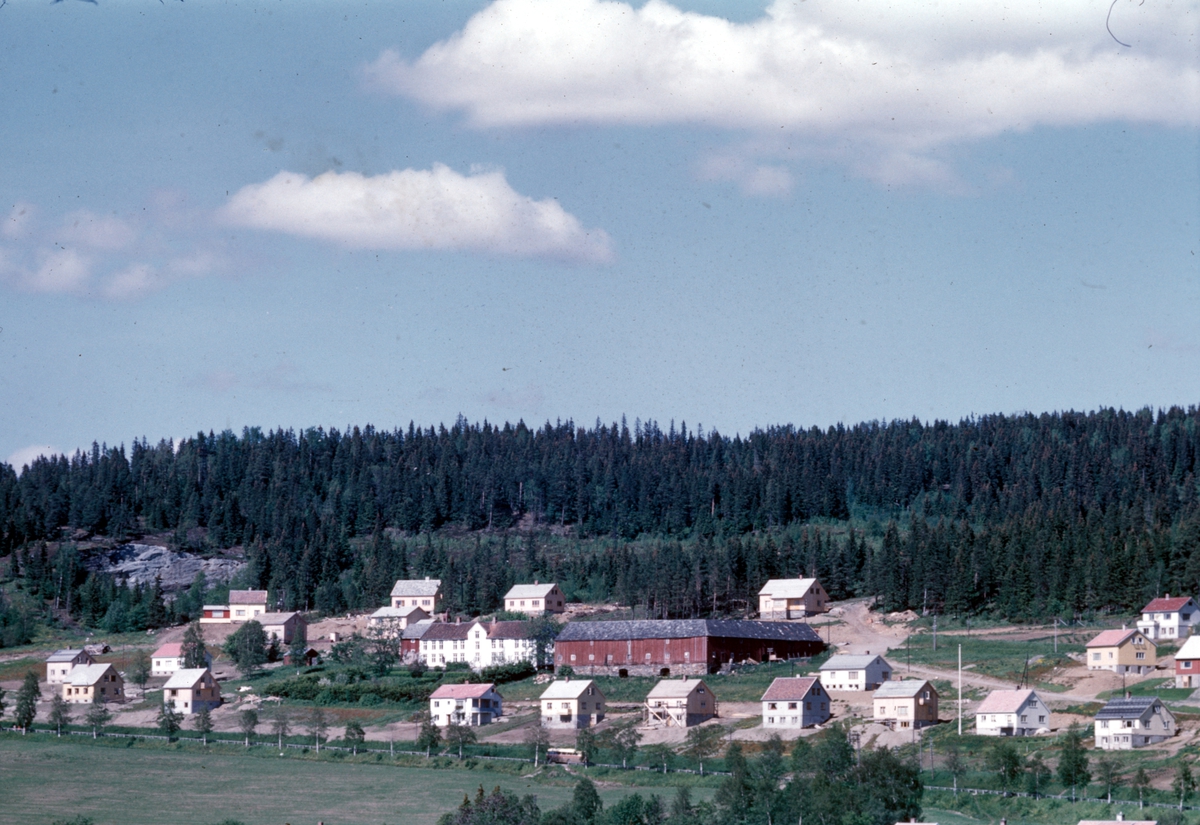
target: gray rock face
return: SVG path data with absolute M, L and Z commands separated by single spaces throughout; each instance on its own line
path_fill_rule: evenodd
M 153 583 L 156 576 L 160 577 L 162 586 L 165 592 L 183 590 L 190 586 L 198 572 L 203 571 L 210 583 L 228 581 L 245 563 L 231 559 L 204 559 L 188 553 L 173 551 L 164 546 L 141 544 L 126 544 L 115 548 L 96 552 L 84 564 L 90 570 L 125 578 L 130 586 L 139 583 L 145 585 Z

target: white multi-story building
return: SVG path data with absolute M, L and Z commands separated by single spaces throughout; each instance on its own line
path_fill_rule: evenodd
M 72 670 L 77 666 L 84 666 L 94 664 L 92 656 L 82 649 L 63 649 L 54 652 L 46 661 L 46 675 L 48 684 L 61 684 L 67 681 Z
M 475 620 L 468 623 L 434 623 L 424 632 L 419 641 L 419 656 L 428 666 L 437 667 L 456 662 L 464 662 L 477 671 L 496 665 L 509 664 L 525 660 L 536 664 L 536 645 L 526 622 L 484 622 Z
M 1049 731 L 1050 725 L 1050 710 L 1034 690 L 993 690 L 976 709 L 976 732 L 980 735 L 1007 736 L 1027 736 Z
M 1175 717 L 1157 697 L 1127 697 L 1110 700 L 1097 714 L 1094 719 L 1095 747 L 1107 750 L 1130 749 L 1157 743 L 1174 736 L 1178 730 Z
M 539 698 L 541 721 L 542 726 L 548 728 L 583 728 L 604 720 L 606 697 L 591 679 L 560 679 L 552 682 Z
M 414 607 L 419 607 L 430 615 L 437 613 L 440 606 L 442 597 L 440 585 L 441 581 L 427 577 L 421 580 L 400 580 L 396 581 L 390 594 L 391 606 L 395 608 Z
M 547 611 L 555 613 L 565 612 L 565 596 L 556 583 L 541 584 L 535 580 L 533 584 L 514 585 L 504 596 L 505 611 L 523 613 L 535 616 Z
M 831 699 L 824 689 L 820 678 L 809 676 L 794 677 L 779 677 L 774 680 L 762 697 L 763 728 L 803 728 L 825 723 L 831 716 Z
M 430 695 L 430 717 L 433 724 L 444 727 L 453 724 L 464 726 L 480 726 L 489 724 L 502 715 L 502 698 L 491 683 L 484 684 L 457 684 L 440 686 Z

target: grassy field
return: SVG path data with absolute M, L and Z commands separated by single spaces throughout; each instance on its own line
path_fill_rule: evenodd
M 489 792 L 496 784 L 519 795 L 535 794 L 543 811 L 568 801 L 573 787 L 567 780 L 554 785 L 489 770 L 480 762 L 476 768 L 437 769 L 404 767 L 366 761 L 309 761 L 299 758 L 244 754 L 235 750 L 205 753 L 196 748 L 126 748 L 122 739 L 107 744 L 7 735 L 0 737 L 0 774 L 3 778 L 2 821 L 8 825 L 41 825 L 82 814 L 93 818 L 97 825 L 172 823 L 210 825 L 230 817 L 252 825 L 323 822 L 327 825 L 395 823 L 430 824 L 482 785 Z M 601 798 L 609 805 L 632 791 L 627 788 L 600 788 Z M 712 791 L 696 788 L 693 798 L 706 799 Z M 670 798 L 670 788 L 654 791 Z
M 910 648 L 901 647 L 891 651 L 888 658 L 899 670 L 907 663 L 910 655 L 912 664 L 929 666 L 949 670 L 956 670 L 958 659 L 958 645 L 962 644 L 962 660 L 964 667 L 970 666 L 973 673 L 1014 682 L 1020 681 L 1028 663 L 1027 679 L 1034 684 L 1041 682 L 1057 667 L 1069 667 L 1077 664 L 1066 654 L 1084 652 L 1083 644 L 1077 641 L 1067 642 L 1061 635 L 1056 654 L 1052 634 L 1029 641 L 996 640 L 984 637 L 940 636 L 937 651 L 932 649 L 932 634 L 919 634 L 910 637 Z

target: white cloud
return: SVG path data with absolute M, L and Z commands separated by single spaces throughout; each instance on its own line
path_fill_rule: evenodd
M 65 215 L 57 227 L 38 227 L 34 218 L 35 206 L 18 202 L 0 228 L 0 234 L 9 240 L 9 246 L 0 247 L 0 280 L 22 291 L 53 294 L 90 295 L 112 300 L 136 299 L 181 280 L 206 275 L 220 267 L 219 258 L 204 249 L 180 255 L 174 237 L 186 231 L 175 227 L 165 228 L 152 217 L 137 221 L 80 210 Z
M 536 201 L 513 190 L 500 170 L 464 176 L 439 163 L 429 171 L 408 169 L 370 177 L 355 173 L 328 172 L 312 178 L 286 171 L 261 184 L 248 185 L 236 193 L 222 210 L 223 217 L 232 223 L 332 241 L 354 248 L 391 249 L 466 249 L 524 257 L 545 257 L 581 261 L 605 261 L 611 257 L 609 236 L 601 229 L 587 230 L 553 199 Z
M 1119 2 L 1112 13 L 1113 31 L 1134 48 L 1119 47 L 1105 29 L 1106 3 L 1075 0 L 1045 4 L 935 4 L 777 0 L 760 19 L 744 24 L 681 10 L 658 0 L 637 8 L 625 3 L 594 0 L 499 0 L 473 16 L 462 30 L 409 63 L 390 50 L 366 69 L 372 84 L 440 109 L 463 111 L 477 127 L 559 124 L 702 124 L 806 143 L 826 151 L 851 140 L 867 174 L 899 170 L 901 179 L 918 171 L 913 156 L 940 145 L 983 138 L 1008 131 L 1115 120 L 1191 126 L 1200 121 L 1200 77 L 1195 50 L 1198 19 L 1196 1 L 1172 4 Z
M 699 172 L 701 179 L 727 181 L 736 183 L 744 194 L 758 196 L 784 196 L 791 192 L 793 185 L 793 178 L 791 173 L 785 166 L 757 164 L 749 162 L 746 158 L 738 154 L 726 153 L 707 157 L 700 163 Z
M 31 445 L 20 449 L 8 456 L 7 461 L 19 474 L 23 468 L 31 464 L 39 456 L 51 457 L 63 453 L 59 448 L 48 445 Z

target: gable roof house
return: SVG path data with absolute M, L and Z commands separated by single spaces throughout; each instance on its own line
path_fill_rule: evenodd
M 215 623 L 241 623 L 254 619 L 267 611 L 268 590 L 230 590 L 227 604 L 203 605 L 200 621 L 202 624 Z
M 548 728 L 584 728 L 604 720 L 606 697 L 592 679 L 560 679 L 552 682 L 539 698 L 541 709 L 540 713 L 542 726 Z
M 419 640 L 419 658 L 431 667 L 440 667 L 452 662 L 468 662 L 468 631 L 479 622 L 459 623 L 434 622 L 427 627 Z
M 1089 670 L 1110 670 L 1117 673 L 1130 673 L 1143 674 L 1153 671 L 1156 665 L 1156 644 L 1140 631 L 1123 628 L 1103 631 L 1086 644 L 1087 665 Z
M 1175 717 L 1157 697 L 1131 697 L 1127 694 L 1125 698 L 1111 700 L 1094 716 L 1095 747 L 1107 750 L 1130 749 L 1157 743 L 1175 735 L 1178 729 Z
M 894 669 L 881 655 L 869 655 L 838 654 L 832 656 L 820 666 L 821 681 L 827 690 L 873 691 L 891 678 Z
M 1195 688 L 1200 687 L 1200 636 L 1192 636 L 1186 640 L 1175 656 L 1175 687 L 1180 688 Z
M 70 673 L 67 680 L 62 685 L 62 698 L 69 703 L 86 704 L 122 701 L 125 697 L 123 691 L 124 680 L 111 664 L 90 664 L 76 666 Z
M 421 620 L 429 618 L 429 613 L 421 608 L 414 605 L 403 607 L 393 607 L 389 605 L 380 608 L 373 612 L 368 619 L 368 627 L 387 634 L 398 635 L 411 624 Z
M 422 580 L 396 580 L 390 594 L 391 606 L 395 608 L 406 607 L 419 607 L 430 615 L 437 614 L 442 599 L 441 588 L 441 580 L 426 577 Z
M 152 676 L 168 676 L 183 669 L 184 660 L 183 647 L 182 643 L 166 643 L 152 653 Z M 211 666 L 212 656 L 206 650 L 205 654 L 206 666 Z
M 62 684 L 67 680 L 72 670 L 77 666 L 94 664 L 94 658 L 84 649 L 63 649 L 54 652 L 46 660 L 46 679 L 49 684 Z
M 874 720 L 890 727 L 902 729 L 919 728 L 935 724 L 938 720 L 938 693 L 929 681 L 913 680 L 884 682 L 873 694 Z
M 648 694 L 645 704 L 646 724 L 652 727 L 692 727 L 717 716 L 717 700 L 703 680 L 682 678 L 673 680 L 664 679 L 654 686 Z
M 277 640 L 282 644 L 290 644 L 299 628 L 307 626 L 304 617 L 298 612 L 290 611 L 288 612 L 271 612 L 259 614 L 256 619 L 262 626 L 268 640 Z
M 754 661 L 810 656 L 823 651 L 825 644 L 808 624 L 754 621 L 687 619 L 683 620 L 652 620 L 568 622 L 554 641 L 554 662 L 556 666 L 570 665 L 578 673 L 615 675 L 666 676 L 673 674 L 706 675 L 731 662 Z
M 222 702 L 220 691 L 216 681 L 208 668 L 178 669 L 163 686 L 163 703 L 173 706 L 176 711 L 186 714 L 196 713 L 205 708 L 213 710 L 220 706 Z
M 1153 640 L 1186 638 L 1193 632 L 1193 628 L 1200 623 L 1200 606 L 1190 597 L 1180 597 L 1172 598 L 1168 593 L 1165 597 L 1153 599 L 1141 610 L 1141 618 L 1137 623 L 1137 629 Z
M 515 584 L 504 596 L 505 611 L 526 613 L 532 616 L 539 615 L 544 612 L 561 613 L 565 611 L 565 596 L 556 583 L 541 584 L 535 580 L 533 584 Z
M 827 612 L 829 596 L 816 578 L 802 578 L 800 579 L 769 579 L 759 592 L 759 615 L 761 620 L 781 620 L 801 618 Z
M 430 696 L 431 721 L 436 725 L 444 727 L 452 723 L 467 726 L 481 726 L 489 724 L 502 715 L 502 698 L 491 682 L 483 684 L 471 684 L 441 685 Z
M 1027 736 L 1042 732 L 1048 732 L 1050 725 L 1050 710 L 1034 690 L 994 690 L 982 701 L 976 710 L 976 733 L 980 735 L 1009 736 Z
M 831 700 L 819 677 L 803 676 L 799 677 L 780 677 L 775 679 L 761 698 L 764 728 L 803 728 L 821 724 L 831 718 Z
M 437 622 L 431 618 L 427 618 L 408 624 L 401 633 L 401 656 L 406 661 L 414 661 L 420 657 L 420 641 L 426 631 Z

